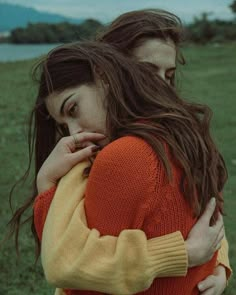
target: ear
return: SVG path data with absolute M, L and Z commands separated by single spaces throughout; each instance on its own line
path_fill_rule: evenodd
M 104 75 L 104 71 L 99 67 L 96 65 L 94 65 L 93 70 L 96 76 L 102 78 L 100 77 Z
M 106 77 L 104 72 L 99 67 L 95 66 L 94 69 L 95 78 L 98 83 L 98 85 L 101 85 L 107 92 L 109 88 L 109 84 Z
M 103 70 L 97 66 L 94 66 L 94 70 L 95 78 L 98 79 L 102 80 L 104 84 L 108 83 L 107 79 Z

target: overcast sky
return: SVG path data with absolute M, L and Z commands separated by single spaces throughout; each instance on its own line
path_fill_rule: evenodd
M 105 22 L 112 20 L 115 17 L 124 12 L 137 9 L 154 7 L 168 10 L 178 15 L 184 21 L 190 21 L 194 15 L 196 16 L 203 12 L 212 12 L 212 17 L 227 19 L 232 18 L 232 14 L 229 7 L 233 0 L 156 0 L 33 0 L 0 0 L 0 2 L 24 5 L 25 6 L 32 7 L 43 11 L 62 14 L 63 15 L 78 18 L 95 18 Z

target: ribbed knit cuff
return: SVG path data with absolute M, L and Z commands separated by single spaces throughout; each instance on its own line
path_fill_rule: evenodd
M 153 239 L 149 240 L 147 248 L 149 253 L 150 261 L 150 268 L 152 273 L 154 277 L 173 277 L 184 276 L 187 274 L 188 264 L 188 257 L 187 252 L 182 234 L 178 231 L 158 238 L 159 239 Z
M 56 184 L 55 186 L 53 186 L 49 189 L 43 192 L 36 196 L 34 203 L 34 207 L 38 201 L 41 201 L 48 198 L 49 197 L 53 196 L 54 195 L 57 188 Z
M 37 234 L 40 241 L 42 240 L 42 236 L 44 225 L 51 202 L 55 193 L 57 187 L 55 185 L 48 190 L 44 192 L 43 192 L 36 197 L 33 207 L 34 213 L 34 223 Z

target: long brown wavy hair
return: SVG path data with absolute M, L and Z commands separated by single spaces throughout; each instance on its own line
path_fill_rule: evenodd
M 46 110 L 45 99 L 53 92 L 60 92 L 69 88 L 85 84 L 95 84 L 94 68 L 99 68 L 102 72 L 103 77 L 109 84 L 109 93 L 106 98 L 107 114 L 107 130 L 111 141 L 126 135 L 133 135 L 142 138 L 150 144 L 162 162 L 169 179 L 171 179 L 171 169 L 164 145 L 167 144 L 170 152 L 182 169 L 182 179 L 180 186 L 186 200 L 196 216 L 200 216 L 211 197 L 215 197 L 217 201 L 217 209 L 222 211 L 223 200 L 220 195 L 227 178 L 227 174 L 224 161 L 210 135 L 210 122 L 212 114 L 208 107 L 187 102 L 180 98 L 176 93 L 174 88 L 170 86 L 156 74 L 156 67 L 149 63 L 142 63 L 136 62 L 125 56 L 107 44 L 95 42 L 86 42 L 68 44 L 57 48 L 50 52 L 37 66 L 35 70 L 35 77 L 39 78 L 39 89 L 33 113 L 34 123 L 31 130 L 31 147 L 35 152 L 35 170 L 34 193 L 20 209 L 16 212 L 11 221 L 12 229 L 18 234 L 22 213 L 33 204 L 37 192 L 36 187 L 36 176 L 41 166 L 56 144 L 57 125 Z M 37 255 L 39 253 L 39 242 L 36 235 L 32 219 L 32 228 L 38 247 Z
M 134 49 L 140 46 L 148 39 L 157 38 L 165 41 L 170 40 L 174 43 L 177 55 L 176 62 L 184 66 L 185 60 L 180 48 L 181 43 L 185 40 L 185 30 L 179 17 L 172 13 L 161 9 L 146 9 L 142 10 L 132 11 L 123 14 L 118 17 L 108 26 L 103 31 L 98 33 L 96 37 L 96 41 L 107 43 L 113 46 L 121 52 L 126 55 L 133 57 L 133 53 Z M 175 85 L 174 75 L 170 84 Z
M 174 14 L 164 10 L 158 9 L 144 9 L 123 14 L 114 20 L 104 31 L 99 33 L 96 38 L 97 41 L 110 44 L 124 54 L 131 57 L 135 48 L 142 45 L 142 43 L 151 38 L 156 38 L 166 40 L 171 40 L 175 45 L 177 56 L 177 64 L 185 64 L 185 60 L 180 50 L 180 45 L 184 38 L 184 30 L 180 19 Z M 20 224 L 23 224 L 29 220 L 27 219 L 23 222 L 21 222 L 22 215 L 26 209 L 32 205 L 34 197 L 36 196 L 37 192 L 35 184 L 33 185 L 34 189 L 33 198 L 29 199 L 24 205 L 16 211 L 13 217 L 10 221 L 10 236 L 15 233 L 15 241 L 17 252 L 18 254 L 18 237 Z M 31 127 L 29 130 L 28 136 L 29 150 L 29 165 L 25 174 L 13 187 L 10 194 L 10 205 L 12 202 L 12 193 L 17 184 L 28 177 L 34 153 L 34 148 L 35 144 L 34 140 L 36 137 L 34 133 L 36 129 Z M 49 134 L 54 134 L 54 130 L 57 128 L 57 133 L 61 136 L 68 135 L 68 130 L 62 127 L 58 128 L 54 121 L 50 119 L 41 120 L 38 132 L 43 133 L 47 129 Z M 41 137 L 41 141 L 43 141 L 50 151 L 54 147 L 57 135 L 54 135 L 49 137 Z M 37 173 L 39 166 L 48 154 L 45 150 L 40 148 L 40 152 L 35 151 L 39 158 L 35 161 L 35 168 Z M 29 125 L 32 126 L 34 116 L 38 116 L 32 111 Z M 175 76 L 173 75 L 170 81 L 171 85 L 175 87 Z M 36 237 L 34 226 L 32 224 L 32 231 L 35 237 Z M 44 106 L 41 111 L 43 114 L 47 110 L 43 110 Z M 40 250 L 36 250 L 37 254 Z M 39 245 L 38 240 L 36 245 Z M 36 144 L 36 150 L 38 147 Z

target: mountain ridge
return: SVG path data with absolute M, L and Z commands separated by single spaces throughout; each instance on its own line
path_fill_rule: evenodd
M 19 27 L 26 27 L 28 23 L 54 23 L 67 22 L 77 24 L 81 23 L 86 19 L 82 18 L 77 19 L 68 17 L 58 14 L 51 13 L 39 11 L 34 8 L 24 6 L 16 4 L 11 4 L 0 2 L 0 32 L 7 32 Z

